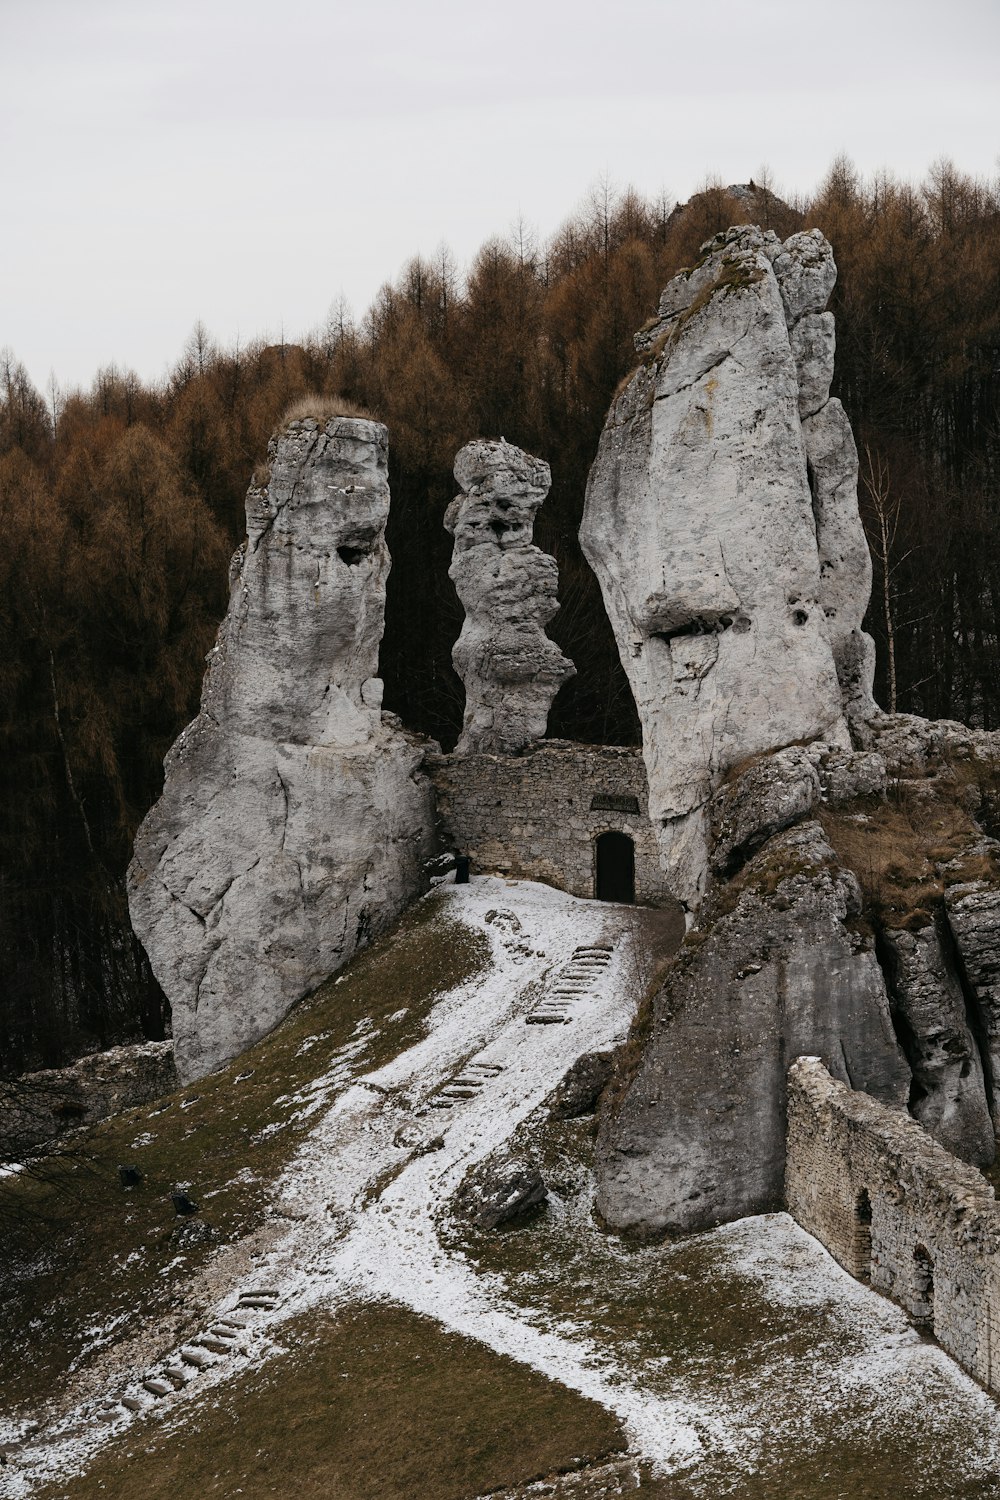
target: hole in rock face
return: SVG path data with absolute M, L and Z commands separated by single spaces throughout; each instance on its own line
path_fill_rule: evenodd
M 512 529 L 511 525 L 499 519 L 495 519 L 489 523 L 489 527 L 498 540 Z
M 337 548 L 338 555 L 345 564 L 353 567 L 360 563 L 362 559 L 369 555 L 369 550 L 362 547 L 354 547 L 345 545 Z
M 798 626 L 803 626 L 808 622 L 809 616 L 805 610 L 801 609 L 796 609 L 793 613 L 793 623 Z
M 653 637 L 668 644 L 674 639 L 724 633 L 728 629 L 732 628 L 741 633 L 749 628 L 749 621 L 743 616 L 734 617 L 729 614 L 722 613 L 718 615 L 703 615 L 693 616 L 689 621 L 672 628 L 652 632 Z

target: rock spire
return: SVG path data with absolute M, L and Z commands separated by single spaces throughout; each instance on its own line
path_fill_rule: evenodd
M 336 416 L 291 422 L 269 445 L 270 477 L 247 492 L 247 540 L 232 560 L 230 605 L 210 657 L 199 715 L 168 752 L 164 791 L 139 830 L 127 881 L 132 921 L 172 1007 L 177 1072 L 184 1083 L 222 1065 L 273 1027 L 297 1000 L 349 959 L 356 948 L 390 924 L 421 886 L 423 864 L 432 847 L 433 815 L 429 785 L 418 771 L 424 747 L 382 718 L 378 660 L 389 558 L 384 535 L 389 506 L 386 428 L 377 422 Z
M 651 804 L 668 877 L 678 898 L 694 907 L 706 885 L 708 853 L 707 803 L 725 772 L 747 756 L 804 739 L 849 745 L 848 721 L 872 712 L 873 645 L 860 627 L 870 591 L 871 567 L 856 500 L 857 455 L 840 403 L 829 399 L 834 347 L 833 316 L 823 310 L 837 275 L 830 247 L 818 230 L 794 235 L 783 245 L 772 233 L 744 225 L 715 237 L 694 269 L 676 276 L 663 292 L 657 317 L 635 339 L 643 361 L 612 406 L 589 479 L 581 536 L 584 551 L 597 574 L 642 725 Z
M 546 636 L 543 628 L 557 611 L 558 568 L 555 560 L 532 543 L 533 520 L 551 484 L 549 465 L 502 440 L 469 442 L 456 456 L 454 472 L 462 491 L 447 509 L 444 524 L 455 539 L 450 574 L 467 615 L 453 653 L 454 665 L 466 688 L 464 728 L 456 748 L 460 752 L 515 753 L 545 735 L 549 710 L 559 687 L 576 673 L 574 666 Z

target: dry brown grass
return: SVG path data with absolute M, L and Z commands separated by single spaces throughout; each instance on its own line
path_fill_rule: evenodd
M 837 810 L 823 809 L 819 815 L 827 836 L 840 861 L 857 875 L 867 907 L 886 927 L 917 929 L 930 923 L 947 887 L 965 881 L 1000 878 L 997 860 L 981 851 L 982 832 L 960 800 L 961 787 L 949 782 L 937 786 L 928 782 L 898 785 L 885 802 Z
M 290 423 L 313 418 L 322 426 L 332 419 L 339 417 L 353 418 L 373 421 L 378 420 L 371 411 L 342 396 L 310 392 L 299 397 L 288 406 L 277 424 L 277 431 L 283 431 Z
M 532 1480 L 554 1469 L 571 1469 L 621 1451 L 627 1445 L 616 1420 L 599 1405 L 530 1369 L 400 1307 L 380 1305 L 347 1308 L 335 1316 L 308 1314 L 278 1330 L 290 1352 L 221 1388 L 210 1400 L 191 1402 L 167 1423 L 137 1422 L 122 1438 L 109 1444 L 85 1474 L 44 1490 L 38 1500 L 127 1500 L 141 1493 L 148 1500 L 172 1500 L 185 1495 L 243 1496 L 247 1500 L 293 1495 L 308 1500 L 457 1500 Z

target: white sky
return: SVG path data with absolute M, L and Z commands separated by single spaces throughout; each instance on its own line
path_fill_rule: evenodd
M 743 182 L 766 162 L 779 189 L 809 191 L 842 150 L 866 173 L 884 167 L 917 179 L 942 155 L 967 172 L 995 176 L 1000 156 L 1000 0 L 612 0 L 366 0 L 240 0 L 0 0 L 0 345 L 10 345 L 42 389 L 53 370 L 62 385 L 88 384 L 99 367 L 114 360 L 150 380 L 164 375 L 199 317 L 222 342 L 283 330 L 289 340 L 320 324 L 341 291 L 359 313 L 411 255 L 448 243 L 463 266 L 485 238 L 523 217 L 546 237 L 600 177 L 684 199 L 710 174 Z

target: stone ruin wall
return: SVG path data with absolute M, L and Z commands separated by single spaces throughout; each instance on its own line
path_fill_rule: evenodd
M 601 833 L 614 830 L 629 834 L 635 847 L 635 901 L 658 906 L 671 898 L 660 866 L 657 842 L 649 817 L 646 771 L 639 747 L 592 746 L 551 739 L 516 757 L 484 754 L 430 755 L 424 761 L 435 788 L 441 844 L 471 857 L 473 873 L 491 873 L 546 882 L 577 897 L 592 898 L 595 892 L 596 839 Z M 592 805 L 594 800 L 631 799 L 635 812 Z
M 992 1391 L 1000 1394 L 1000 1207 L 983 1175 L 948 1153 L 902 1110 L 889 1107 L 833 1079 L 817 1058 L 798 1058 L 789 1072 L 786 1195 L 788 1211 L 806 1231 L 814 1235 L 853 1276 L 895 1301 L 963 1367 Z
M 122 1046 L 82 1057 L 68 1067 L 23 1074 L 12 1087 L 0 1082 L 0 1153 L 6 1160 L 18 1160 L 79 1127 L 88 1127 L 112 1116 L 149 1103 L 176 1090 L 178 1083 L 171 1041 L 158 1041 Z

